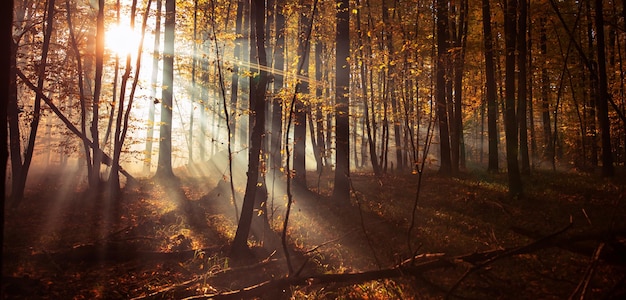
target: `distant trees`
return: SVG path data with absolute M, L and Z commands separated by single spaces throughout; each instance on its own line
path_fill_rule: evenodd
M 507 0 L 502 10 L 494 1 L 437 0 L 430 4 L 418 0 L 368 1 L 321 3 L 318 18 L 310 20 L 311 1 L 269 1 L 263 12 L 267 70 L 259 69 L 257 47 L 247 47 L 252 19 L 248 1 L 198 1 L 193 3 L 165 1 L 165 55 L 159 56 L 160 28 L 154 28 L 152 78 L 144 81 L 136 66 L 114 66 L 112 52 L 103 36 L 118 17 L 107 13 L 108 1 L 84 2 L 64 0 L 62 6 L 51 1 L 15 4 L 12 60 L 17 70 L 35 84 L 33 88 L 18 79 L 11 89 L 8 111 L 12 194 L 18 199 L 30 162 L 37 163 L 38 148 L 59 149 L 58 158 L 40 159 L 67 164 L 69 153 L 80 153 L 81 168 L 85 168 L 90 188 L 102 187 L 103 174 L 114 172 L 121 162 L 141 161 L 146 172 L 152 167 L 152 151 L 158 149 L 157 176 L 172 177 L 179 162 L 202 161 L 236 143 L 235 152 L 253 150 L 249 136 L 254 129 L 256 116 L 253 99 L 248 99 L 248 82 L 267 71 L 267 123 L 263 129 L 259 176 L 270 169 L 306 184 L 307 161 L 315 155 L 318 172 L 334 166 L 334 197 L 349 199 L 349 173 L 356 169 L 372 170 L 377 176 L 409 170 L 409 165 L 426 161 L 438 166 L 442 174 L 456 175 L 463 169 L 464 161 L 481 163 L 482 154 L 488 154 L 487 170 L 500 172 L 500 158 L 505 157 L 513 195 L 521 192 L 521 179 L 535 168 L 563 165 L 590 170 L 600 165 L 605 176 L 611 176 L 615 165 L 626 163 L 624 79 L 623 15 L 624 3 L 616 1 L 609 10 L 602 1 L 582 2 Z M 436 115 L 437 136 L 431 153 L 423 155 L 423 139 L 431 114 Z M 287 101 L 293 97 L 295 82 L 300 81 L 294 126 L 287 132 Z M 44 95 L 49 98 L 76 130 L 50 113 L 50 106 L 41 103 Z M 294 149 L 291 171 L 284 168 L 286 144 Z M 136 81 L 138 86 L 136 97 L 125 91 L 122 85 Z M 313 45 L 306 45 L 303 35 L 312 23 Z M 146 132 L 145 147 L 139 145 L 137 131 Z M 156 79 L 161 61 L 163 65 L 163 83 Z M 129 15 L 130 5 L 122 3 L 120 13 Z M 159 0 L 157 6 L 155 25 L 160 26 Z M 40 122 L 45 125 L 46 135 L 38 134 Z M 483 23 L 467 21 L 481 14 Z M 301 74 L 295 74 L 300 62 L 304 62 Z M 219 78 L 217 65 L 223 66 L 223 77 Z M 222 91 L 228 103 L 217 101 Z M 209 21 L 221 24 L 210 31 Z M 179 18 L 192 12 L 195 18 Z M 234 131 L 227 138 L 226 126 Z M 68 137 L 70 131 L 81 138 Z

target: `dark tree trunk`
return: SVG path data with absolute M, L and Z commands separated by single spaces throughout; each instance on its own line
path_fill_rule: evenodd
M 449 175 L 452 171 L 452 167 L 450 147 L 450 141 L 448 119 L 448 102 L 446 98 L 446 68 L 448 60 L 448 45 L 449 41 L 448 26 L 448 16 L 447 1 L 443 0 L 436 0 L 436 13 L 437 23 L 436 27 L 437 39 L 436 83 L 435 94 L 436 109 L 439 127 L 440 149 L 440 167 L 439 172 L 444 175 Z
M 601 136 L 602 154 L 601 152 L 602 164 L 602 175 L 606 177 L 610 177 L 614 176 L 614 170 L 611 143 L 610 130 L 610 123 L 608 115 L 608 89 L 606 63 L 604 26 L 603 9 L 603 5 L 602 0 L 595 0 L 595 21 L 597 36 L 598 80 L 598 87 L 597 116 L 600 128 Z
M 350 147 L 349 136 L 349 103 L 350 81 L 350 69 L 348 60 L 350 53 L 350 13 L 348 0 L 338 0 L 336 17 L 337 21 L 336 44 L 336 82 L 335 91 L 336 109 L 335 113 L 336 141 L 336 167 L 335 171 L 333 197 L 337 200 L 345 203 L 349 201 L 350 197 L 350 186 L 349 182 L 350 170 L 350 162 L 349 151 Z
M 295 174 L 295 183 L 302 187 L 306 187 L 306 144 L 307 136 L 306 132 L 307 122 L 307 117 L 309 90 L 309 85 L 308 80 L 303 78 L 299 83 L 300 91 L 295 100 L 296 101 L 294 115 L 294 140 L 293 167 Z M 298 37 L 298 56 L 302 67 L 299 76 L 308 77 L 309 63 L 309 56 L 307 52 L 309 48 L 307 44 L 306 34 L 310 25 L 310 5 L 306 5 L 306 1 L 301 3 L 301 8 L 303 12 L 300 15 L 300 29 Z
M 280 170 L 282 163 L 282 156 L 281 152 L 282 146 L 282 120 L 283 100 L 279 94 L 283 88 L 284 82 L 284 58 L 285 36 L 285 17 L 282 12 L 283 6 L 282 1 L 277 1 L 275 14 L 276 16 L 276 42 L 274 50 L 274 68 L 276 71 L 274 77 L 274 96 L 272 100 L 272 112 L 271 141 L 271 161 L 272 171 Z
M 93 149 L 101 148 L 100 144 L 99 129 L 99 105 L 101 94 L 104 59 L 104 42 L 105 37 L 104 16 L 104 10 L 105 0 L 98 0 L 99 6 L 96 21 L 96 34 L 95 38 L 96 42 L 95 57 L 95 71 L 93 97 L 92 108 L 92 121 L 90 129 L 92 142 L 93 142 Z M 102 158 L 101 153 L 95 152 L 93 154 L 92 173 L 88 175 L 89 177 L 90 187 L 93 189 L 97 189 L 101 183 L 100 174 Z
M 489 0 L 482 0 L 483 29 L 484 39 L 485 54 L 486 86 L 488 134 L 488 171 L 493 172 L 499 172 L 498 149 L 498 138 L 497 121 L 498 117 L 497 96 L 497 90 L 495 72 L 493 39 L 491 27 L 491 16 Z
M 464 64 L 468 26 L 467 21 L 468 5 L 467 0 L 460 0 L 459 7 L 458 25 L 455 21 L 455 26 L 453 26 L 455 52 L 454 61 L 454 80 L 453 85 L 454 91 L 453 122 L 451 122 L 451 155 L 453 172 L 457 173 L 459 169 L 465 166 L 464 158 L 463 136 L 463 122 L 462 101 Z
M 518 162 L 518 132 L 516 114 L 515 83 L 515 76 L 516 70 L 515 57 L 517 25 L 517 0 L 507 0 L 505 8 L 505 23 L 504 21 L 506 54 L 505 65 L 505 124 L 506 144 L 507 166 L 509 193 L 512 197 L 517 197 L 522 195 L 522 185 Z
M 32 120 L 30 124 L 30 132 L 24 155 L 23 162 L 18 174 L 13 175 L 18 177 L 18 185 L 13 187 L 12 194 L 14 204 L 18 204 L 23 199 L 25 186 L 29 170 L 32 160 L 37 133 L 41 115 L 41 96 L 37 94 L 34 101 Z M 41 53 L 41 58 L 37 71 L 38 75 L 37 89 L 42 91 L 46 77 L 46 72 L 47 60 L 53 28 L 53 23 L 55 15 L 55 0 L 49 0 L 47 4 L 46 23 L 44 36 Z
M 316 126 L 315 135 L 317 149 L 316 152 L 317 171 L 320 173 L 323 171 L 323 157 L 325 157 L 326 147 L 324 141 L 324 121 L 322 109 L 322 105 L 316 105 L 315 110 L 316 117 L 315 118 L 316 122 Z M 322 99 L 323 93 L 323 85 L 318 83 L 323 83 L 323 66 L 322 62 L 323 50 L 322 42 L 321 40 L 316 44 L 315 51 L 315 79 L 318 84 L 315 90 L 315 94 L 317 99 Z
M 158 162 L 156 176 L 163 178 L 170 178 L 174 177 L 172 166 L 172 119 L 173 97 L 173 69 L 174 59 L 175 17 L 176 11 L 175 0 L 165 0 L 164 44 L 163 65 L 163 77 L 161 111 L 161 119 Z
M 250 94 L 253 111 L 251 118 L 253 125 L 252 132 L 250 138 L 250 149 L 248 153 L 248 169 L 246 186 L 241 215 L 231 250 L 234 255 L 244 255 L 248 250 L 247 241 L 251 226 L 255 203 L 255 198 L 258 186 L 259 178 L 259 156 L 261 152 L 262 139 L 265 131 L 265 95 L 268 78 L 266 69 L 267 63 L 265 47 L 265 24 L 264 20 L 265 14 L 265 4 L 263 0 L 253 0 L 251 7 L 251 15 L 254 21 L 255 40 L 254 46 L 256 50 L 260 74 L 251 79 L 251 92 Z
M 0 210 L 0 242 L 4 246 L 4 241 L 6 190 L 6 170 L 8 159 L 8 134 L 7 129 L 8 103 L 10 102 L 11 86 L 15 84 L 15 77 L 12 71 L 13 44 L 14 45 L 12 34 L 13 12 L 13 0 L 9 0 L 0 5 L 0 40 L 5 41 L 0 49 L 0 108 L 0 120 L 6 125 L 2 127 L 0 134 L 0 169 L 1 167 L 0 175 L 2 179 L 0 183 L 0 196 L 2 199 Z M 0 261 L 0 270 L 3 270 L 4 262 L 4 257 Z
M 528 99 L 527 94 L 527 44 L 526 40 L 527 22 L 527 0 L 519 0 L 519 18 L 517 39 L 518 67 L 518 109 L 517 114 L 519 130 L 519 141 L 521 164 L 520 170 L 522 174 L 530 174 L 530 164 L 528 144 L 527 108 Z
M 552 160 L 554 157 L 554 150 L 552 147 L 552 135 L 550 119 L 550 108 L 549 101 L 550 85 L 549 76 L 547 68 L 547 45 L 546 20 L 543 16 L 540 20 L 540 49 L 542 57 L 541 82 L 542 92 L 541 100 L 542 106 L 542 118 L 544 142 L 544 158 Z

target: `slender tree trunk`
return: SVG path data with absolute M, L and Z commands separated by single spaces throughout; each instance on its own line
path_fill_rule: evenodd
M 166 179 L 174 177 L 172 166 L 172 120 L 174 72 L 173 73 L 174 57 L 175 53 L 174 49 L 176 4 L 174 0 L 165 0 L 165 20 L 164 25 L 165 29 L 164 36 L 163 77 L 161 111 L 160 136 L 158 162 L 156 176 Z
M 350 148 L 349 135 L 349 103 L 350 81 L 350 68 L 348 59 L 350 55 L 350 8 L 348 0 L 337 0 L 336 27 L 336 79 L 335 94 L 336 108 L 335 113 L 336 147 L 336 166 L 334 180 L 333 198 L 344 203 L 348 203 L 350 198 L 350 186 L 349 182 L 350 170 L 350 157 L 349 152 Z
M 303 11 L 300 15 L 300 29 L 298 37 L 298 54 L 299 60 L 304 60 L 298 63 L 303 65 L 302 69 L 298 75 L 305 78 L 300 79 L 300 93 L 297 95 L 294 116 L 294 130 L 293 134 L 294 138 L 293 168 L 295 173 L 295 183 L 302 187 L 306 187 L 306 128 L 308 104 L 309 89 L 308 76 L 309 64 L 308 45 L 305 45 L 307 28 L 310 23 L 310 6 L 303 2 L 300 3 Z
M 370 161 L 375 175 L 378 177 L 382 175 L 376 151 L 376 145 L 374 136 L 376 132 L 372 133 L 372 126 L 370 118 L 371 113 L 368 96 L 367 69 L 367 64 L 363 60 L 360 64 L 361 96 L 363 103 L 366 132 L 367 134 L 367 143 L 369 150 Z M 359 41 L 360 45 L 359 46 L 360 59 L 364 60 L 367 54 L 366 49 L 369 49 L 369 41 L 366 46 L 365 40 L 367 35 L 361 28 L 361 13 L 362 9 L 357 9 L 356 18 L 357 30 L 360 34 Z M 361 7 L 361 4 L 357 0 L 357 7 Z M 371 107 L 372 111 L 375 107 Z
M 80 119 L 80 129 L 83 134 L 87 134 L 86 125 L 87 118 L 86 104 L 87 98 L 86 100 L 84 77 L 84 71 L 82 63 L 82 58 L 78 46 L 74 32 L 72 17 L 72 9 L 70 5 L 70 0 L 65 0 L 66 15 L 72 49 L 74 53 L 76 61 L 78 81 L 79 96 L 81 116 Z M 88 176 L 93 173 L 92 156 L 91 149 L 87 143 L 83 142 L 83 148 L 85 155 L 85 162 L 87 165 Z
M 285 17 L 282 12 L 283 6 L 282 1 L 276 1 L 276 9 L 275 13 L 276 17 L 276 44 L 274 48 L 274 67 L 276 70 L 274 78 L 274 96 L 272 100 L 272 114 L 271 137 L 271 162 L 272 170 L 276 171 L 281 169 L 282 164 L 282 156 L 281 152 L 282 146 L 282 138 L 283 100 L 280 93 L 284 85 L 284 76 L 285 68 L 284 64 L 285 38 Z
M 486 86 L 488 138 L 488 171 L 493 172 L 499 172 L 498 147 L 498 136 L 497 121 L 498 117 L 497 96 L 497 90 L 495 72 L 493 39 L 491 27 L 491 19 L 490 4 L 489 0 L 482 0 L 483 29 L 484 39 L 485 54 Z
M 448 27 L 448 16 L 447 1 L 443 0 L 436 0 L 436 14 L 437 22 L 436 26 L 437 40 L 436 82 L 435 93 L 436 109 L 438 121 L 440 144 L 440 167 L 439 172 L 444 175 L 449 175 L 452 171 L 452 167 L 450 147 L 450 139 L 448 123 L 448 117 L 446 93 L 446 65 L 448 61 L 448 44 L 449 40 Z
M 602 175 L 606 177 L 610 177 L 614 176 L 614 171 L 610 132 L 610 123 L 608 115 L 608 89 L 606 63 L 604 26 L 603 7 L 602 0 L 595 0 L 595 21 L 597 36 L 597 40 L 598 78 L 598 85 L 597 116 L 600 128 L 601 135 L 602 155 L 601 153 L 602 163 Z
M 248 251 L 247 241 L 251 226 L 255 202 L 255 195 L 258 187 L 259 171 L 259 156 L 261 151 L 262 139 L 265 129 L 265 95 L 268 78 L 266 69 L 267 63 L 265 48 L 265 24 L 264 20 L 265 12 L 265 4 L 263 0 L 252 0 L 251 11 L 254 19 L 255 43 L 253 44 L 256 50 L 260 74 L 251 79 L 251 102 L 255 113 L 251 115 L 253 122 L 253 129 L 250 138 L 250 148 L 248 158 L 249 161 L 246 186 L 241 215 L 231 250 L 234 255 L 242 255 Z
M 527 0 L 519 0 L 518 32 L 517 36 L 518 70 L 518 109 L 517 114 L 519 130 L 520 150 L 521 162 L 521 174 L 530 174 L 530 164 L 528 144 L 527 108 L 528 99 L 527 96 L 527 45 L 526 41 L 527 21 Z
M 505 124 L 506 142 L 507 164 L 507 170 L 509 182 L 509 194 L 513 197 L 519 197 L 522 193 L 522 185 L 518 162 L 518 132 L 516 114 L 515 83 L 515 74 L 516 70 L 515 61 L 516 38 L 517 28 L 516 24 L 517 12 L 517 0 L 507 0 L 505 7 L 505 46 L 506 50 L 505 69 L 506 74 L 505 81 Z
M 92 103 L 92 121 L 90 129 L 92 142 L 93 142 L 93 149 L 101 148 L 100 144 L 99 129 L 99 111 L 102 83 L 104 59 L 104 41 L 105 37 L 104 16 L 104 10 L 105 0 L 98 0 L 99 6 L 96 21 L 96 32 L 95 69 L 93 102 Z M 92 189 L 96 189 L 100 186 L 101 182 L 100 176 L 101 164 L 103 158 L 101 153 L 95 152 L 93 154 L 93 173 L 89 175 L 90 185 Z
M 459 4 L 460 8 L 459 10 L 458 25 L 453 26 L 454 30 L 454 45 L 456 49 L 454 60 L 454 99 L 453 116 L 454 120 L 451 124 L 451 144 L 452 166 L 453 172 L 457 173 L 460 167 L 465 167 L 463 151 L 463 114 L 462 107 L 464 64 L 468 25 L 467 22 L 467 15 L 468 5 L 467 0 L 461 0 Z
M 18 185 L 12 191 L 13 200 L 15 206 L 23 199 L 25 186 L 34 151 L 34 147 L 41 116 L 41 96 L 37 93 L 33 106 L 33 118 L 30 124 L 30 132 L 29 137 L 24 154 L 23 162 L 18 174 L 13 174 L 19 178 Z M 47 59 L 50 46 L 53 28 L 53 23 L 55 15 L 55 0 L 49 0 L 47 4 L 46 23 L 41 53 L 41 59 L 37 70 L 38 76 L 37 88 L 42 91 L 46 77 L 46 73 Z
M 0 149 L 1 169 L 0 174 L 2 181 L 0 184 L 0 195 L 2 199 L 0 210 L 0 242 L 4 246 L 4 241 L 6 190 L 6 176 L 8 157 L 8 132 L 6 127 L 8 112 L 8 104 L 11 100 L 9 99 L 11 92 L 11 85 L 16 82 L 11 70 L 13 61 L 13 46 L 14 44 L 12 35 L 13 15 L 13 0 L 4 1 L 0 8 L 0 40 L 5 41 L 0 49 L 0 96 L 0 120 L 5 124 L 0 133 Z M 0 260 L 0 270 L 4 270 L 4 258 Z
M 237 144 L 238 139 L 244 137 L 239 137 L 237 127 L 237 110 L 239 98 L 239 82 L 240 62 L 242 58 L 242 45 L 244 38 L 240 37 L 243 33 L 242 29 L 244 16 L 243 17 L 244 1 L 238 1 L 237 5 L 236 20 L 236 30 L 237 40 L 235 41 L 234 54 L 234 61 L 231 82 L 231 110 L 233 113 L 231 118 L 229 118 L 230 123 L 229 126 L 233 129 L 235 133 L 233 137 L 233 145 Z
M 157 0 L 156 4 L 155 37 L 153 47 L 152 71 L 151 78 L 150 99 L 148 115 L 148 124 L 146 142 L 146 146 L 144 154 L 144 173 L 148 174 L 150 171 L 152 163 L 152 158 L 154 134 L 155 118 L 155 106 L 158 101 L 156 97 L 157 82 L 158 74 L 160 41 L 162 0 Z
M 542 105 L 542 117 L 544 141 L 544 158 L 548 159 L 552 159 L 554 150 L 552 147 L 552 136 L 550 122 L 550 107 L 549 103 L 550 83 L 547 67 L 548 58 L 547 55 L 547 46 L 546 21 L 545 16 L 540 19 L 540 49 L 542 57 L 542 67 L 541 71 L 542 93 L 541 101 Z
M 317 153 L 316 157 L 317 163 L 317 170 L 320 174 L 323 170 L 323 159 L 326 155 L 326 147 L 324 141 L 324 121 L 322 109 L 322 105 L 316 105 L 315 110 L 316 130 L 315 132 L 317 148 Z M 315 94 L 317 99 L 322 99 L 323 93 L 323 68 L 324 68 L 322 63 L 323 49 L 322 41 L 321 40 L 316 44 L 315 51 L 315 81 L 318 83 L 315 89 Z

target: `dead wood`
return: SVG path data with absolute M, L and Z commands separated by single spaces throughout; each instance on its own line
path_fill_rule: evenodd
M 294 286 L 307 286 L 325 284 L 337 284 L 346 285 L 369 281 L 409 276 L 417 277 L 428 271 L 450 267 L 454 267 L 463 264 L 470 264 L 474 266 L 453 286 L 449 293 L 453 292 L 457 285 L 472 272 L 505 257 L 529 253 L 545 248 L 553 246 L 552 240 L 570 228 L 572 224 L 571 220 L 567 226 L 554 233 L 523 246 L 504 249 L 489 250 L 484 252 L 467 254 L 454 257 L 449 257 L 442 253 L 423 254 L 410 258 L 391 268 L 354 273 L 332 274 L 320 274 L 305 276 L 286 277 L 279 279 L 266 281 L 255 285 L 231 291 L 213 294 L 198 295 L 186 298 L 190 300 L 201 299 L 236 299 L 249 298 L 284 290 Z
M 550 241 L 556 247 L 585 256 L 591 257 L 595 252 L 598 242 L 605 242 L 609 247 L 602 252 L 600 258 L 609 263 L 616 265 L 626 265 L 626 259 L 623 254 L 626 246 L 620 241 L 620 237 L 626 237 L 626 228 L 610 229 L 588 231 L 580 232 L 562 236 L 556 238 Z M 533 231 L 517 227 L 512 227 L 511 230 L 516 233 L 536 240 L 541 234 Z
M 573 223 L 571 215 L 570 218 L 569 223 L 561 229 L 547 236 L 541 238 L 529 244 L 523 246 L 510 249 L 493 256 L 485 261 L 476 264 L 465 272 L 450 289 L 446 298 L 453 294 L 460 284 L 471 274 L 489 265 L 498 260 L 515 255 L 523 254 L 533 252 L 551 246 L 554 239 L 572 227 Z

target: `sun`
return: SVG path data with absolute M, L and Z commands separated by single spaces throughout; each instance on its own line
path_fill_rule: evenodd
M 105 44 L 107 49 L 118 55 L 123 56 L 128 54 L 135 55 L 140 44 L 141 35 L 138 31 L 134 30 L 129 26 L 121 24 L 116 24 L 109 27 L 106 32 L 105 39 Z

